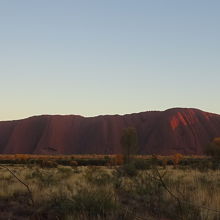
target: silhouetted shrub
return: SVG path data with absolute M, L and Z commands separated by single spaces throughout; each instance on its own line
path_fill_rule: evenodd
M 93 158 L 86 159 L 82 158 L 84 159 L 78 159 L 74 160 L 78 163 L 78 166 L 105 166 L 107 164 L 107 160 L 103 158 L 104 159 L 98 158 L 99 159 Z
M 136 169 L 139 170 L 143 170 L 150 169 L 150 162 L 148 160 L 142 159 L 135 159 L 133 162 Z
M 138 138 L 136 129 L 132 127 L 127 127 L 129 128 L 125 128 L 123 131 L 120 142 L 121 142 L 122 150 L 123 150 L 124 160 L 125 163 L 130 163 L 133 155 L 137 153 L 138 147 Z
M 126 164 L 123 164 L 125 165 L 116 168 L 114 174 L 117 177 L 121 177 L 125 176 L 132 177 L 136 176 L 138 174 L 138 170 L 136 168 L 134 163 L 130 163 Z
M 56 162 L 51 160 L 52 161 L 48 160 L 42 160 L 40 165 L 41 165 L 42 168 L 56 168 L 58 165 Z
M 210 156 L 215 160 L 220 160 L 220 138 L 215 138 L 210 144 L 206 146 L 205 151 L 205 153 L 209 156 Z
M 78 166 L 78 162 L 74 160 L 73 160 L 69 162 L 69 165 L 73 167 L 74 167 Z

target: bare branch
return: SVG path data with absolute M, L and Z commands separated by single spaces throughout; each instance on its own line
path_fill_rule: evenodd
M 152 178 L 159 181 L 167 192 L 177 201 L 179 206 L 181 209 L 182 211 L 181 203 L 191 204 L 192 205 L 196 207 L 201 209 L 205 209 L 210 211 L 220 213 L 220 211 L 215 209 L 212 209 L 208 207 L 199 205 L 196 205 L 188 201 L 179 199 L 178 196 L 175 195 L 166 185 L 163 179 L 164 175 L 162 177 L 158 169 L 155 166 L 156 175 L 157 173 L 158 178 L 156 178 L 152 176 L 150 177 Z
M 34 202 L 32 193 L 29 187 L 26 183 L 23 182 L 25 181 L 23 181 L 15 175 L 15 173 L 7 167 L 2 165 L 0 165 L 0 167 L 1 167 L 8 170 L 19 182 L 25 186 L 30 196 L 31 203 L 34 207 Z

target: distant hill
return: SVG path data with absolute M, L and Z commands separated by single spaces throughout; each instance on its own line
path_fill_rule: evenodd
M 154 111 L 123 115 L 111 115 L 92 117 L 86 117 L 71 115 L 64 116 L 54 115 L 50 115 L 36 116 L 21 120 L 0 122 L 0 154 L 16 154 L 20 153 L 37 154 L 113 154 L 121 153 L 120 138 L 123 128 L 130 126 L 137 128 L 139 143 L 139 154 L 156 154 L 167 155 L 175 153 L 190 154 L 203 154 L 203 147 L 215 137 L 220 136 L 220 115 L 205 112 L 197 109 L 177 108 L 163 111 Z

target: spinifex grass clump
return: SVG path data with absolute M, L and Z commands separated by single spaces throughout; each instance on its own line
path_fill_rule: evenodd
M 117 212 L 118 204 L 115 196 L 113 190 L 108 190 L 104 188 L 92 188 L 88 186 L 81 186 L 77 188 L 74 194 L 70 194 L 66 195 L 61 193 L 56 195 L 52 195 L 51 198 L 44 203 L 40 213 L 41 216 L 46 214 L 52 216 L 57 216 L 60 218 L 70 215 L 77 217 L 83 214 L 87 216 L 88 218 L 93 217 L 100 217 L 104 218 Z
M 90 166 L 85 170 L 84 177 L 86 182 L 97 185 L 99 186 L 108 184 L 112 182 L 112 175 L 108 172 L 102 168 L 91 166 Z

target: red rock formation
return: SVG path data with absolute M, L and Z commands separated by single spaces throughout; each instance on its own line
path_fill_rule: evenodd
M 9 153 L 57 154 L 113 154 L 121 152 L 120 141 L 120 137 L 124 127 L 132 126 L 137 129 L 139 140 L 139 154 L 158 154 L 165 155 L 174 153 L 193 154 L 203 154 L 203 147 L 215 137 L 220 136 L 220 115 L 205 112 L 195 109 L 189 109 L 177 108 L 164 111 L 146 112 L 121 116 L 120 115 L 89 117 L 87 118 L 79 116 L 61 116 L 57 115 L 51 116 L 47 115 L 43 116 L 37 116 L 21 120 L 4 122 L 0 122 L 0 153 L 11 154 Z

